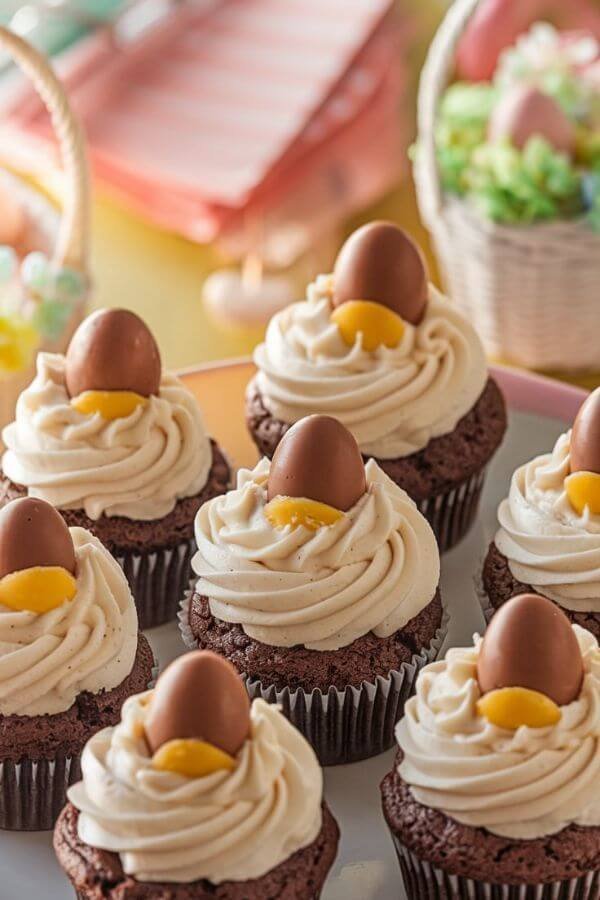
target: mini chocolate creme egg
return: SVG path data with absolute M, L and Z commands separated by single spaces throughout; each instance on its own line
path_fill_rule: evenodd
M 575 128 L 571 122 L 553 98 L 534 87 L 519 85 L 508 90 L 495 107 L 491 116 L 488 131 L 490 141 L 509 139 L 515 147 L 521 150 L 532 136 L 543 137 L 557 151 L 571 155 L 575 144 Z
M 578 514 L 582 515 L 586 508 L 594 515 L 600 514 L 600 390 L 598 388 L 589 395 L 580 408 L 573 425 L 570 443 L 570 465 L 571 473 L 565 480 L 565 489 L 570 502 Z
M 337 324 L 344 342 L 351 347 L 360 332 L 364 350 L 371 351 L 382 345 L 392 348 L 400 344 L 405 328 L 405 321 L 417 326 L 422 319 L 426 308 L 428 293 L 428 281 L 426 267 L 419 248 L 402 229 L 389 222 L 373 222 L 358 229 L 346 241 L 337 258 L 334 269 L 333 301 L 334 309 L 330 319 Z
M 322 415 L 311 415 L 294 424 L 279 443 L 272 460 L 268 482 L 265 515 L 274 526 L 302 525 L 314 530 L 324 525 L 332 525 L 361 498 L 367 489 L 364 465 L 357 443 L 349 431 L 336 419 Z
M 145 323 L 132 311 L 121 309 L 106 309 L 97 311 L 85 319 L 74 334 L 66 354 L 65 369 L 66 385 L 73 407 L 85 415 L 99 413 L 108 420 L 128 416 L 139 406 L 145 404 L 149 396 L 158 394 L 161 376 L 161 358 L 155 339 Z
M 203 777 L 221 769 L 232 770 L 236 764 L 235 757 L 250 734 L 249 698 L 239 675 L 229 662 L 211 651 L 197 650 L 180 657 L 168 666 L 159 679 L 149 702 L 145 724 L 145 737 L 153 756 L 153 766 L 162 771 L 170 771 L 188 777 Z
M 58 512 L 49 504 L 42 500 L 28 497 L 12 501 L 0 510 L 0 605 L 15 611 L 26 611 L 36 613 L 45 613 L 74 598 L 76 591 L 76 562 L 73 542 L 68 527 Z
M 506 689 L 516 689 L 541 694 L 559 707 L 573 702 L 579 695 L 584 673 L 582 657 L 575 634 L 567 617 L 554 603 L 538 594 L 524 594 L 513 598 L 503 605 L 492 618 L 481 645 L 477 667 L 477 677 L 483 696 Z M 506 694 L 502 701 L 516 704 L 521 703 L 523 699 L 517 691 L 512 698 Z

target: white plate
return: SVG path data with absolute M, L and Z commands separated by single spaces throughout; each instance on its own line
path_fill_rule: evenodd
M 322 896 L 326 900 L 406 900 L 392 844 L 381 814 L 379 784 L 392 765 L 393 755 L 391 751 L 379 757 L 362 763 L 326 769 L 326 796 L 340 825 L 342 834 L 338 856 Z M 451 611 L 451 625 L 448 640 L 452 646 L 470 642 L 472 636 L 483 624 L 475 589 L 485 551 L 495 531 L 495 512 L 499 501 L 506 495 L 510 477 L 517 465 L 539 453 L 548 451 L 559 434 L 566 429 L 564 422 L 536 414 L 511 411 L 508 437 L 490 468 L 479 519 L 469 536 L 442 560 L 442 594 Z M 0 832 L 0 900 L 71 900 L 72 890 L 53 856 L 50 833 L 25 834 Z M 551 382 L 545 383 L 509 372 L 501 379 L 520 406 L 524 396 L 528 407 L 565 411 L 575 409 L 583 394 Z M 162 667 L 183 649 L 175 623 L 147 633 Z M 236 447 L 226 446 L 234 455 Z

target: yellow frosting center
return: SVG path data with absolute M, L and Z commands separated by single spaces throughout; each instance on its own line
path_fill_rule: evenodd
M 494 725 L 509 730 L 515 730 L 523 725 L 532 728 L 541 728 L 555 725 L 561 719 L 561 711 L 557 704 L 547 696 L 537 691 L 519 687 L 508 687 L 489 692 L 480 699 L 477 704 L 477 712 Z
M 343 516 L 343 512 L 327 504 L 306 498 L 297 498 L 282 496 L 277 496 L 265 506 L 265 516 L 274 527 L 292 526 L 294 528 L 302 526 L 310 530 L 316 530 L 321 527 L 331 525 L 338 521 Z
M 383 345 L 391 349 L 397 347 L 401 340 L 405 329 L 404 323 L 401 317 L 387 307 L 375 302 L 360 300 L 351 300 L 342 304 L 331 313 L 331 321 L 337 324 L 343 341 L 349 346 L 353 346 L 359 334 L 361 335 L 363 348 L 369 352 L 375 351 L 379 346 Z
M 579 515 L 583 514 L 586 506 L 593 515 L 600 514 L 600 475 L 592 472 L 580 471 L 569 475 L 565 480 L 565 488 L 569 501 Z
M 76 410 L 85 415 L 92 415 L 98 412 L 104 419 L 111 420 L 119 418 L 125 418 L 132 414 L 138 406 L 144 406 L 147 402 L 147 398 L 133 391 L 110 391 L 88 390 L 73 398 L 70 403 Z
M 56 566 L 43 567 L 37 566 L 18 571 L 7 575 L 0 579 L 0 604 L 16 611 L 26 611 L 38 614 L 46 613 L 73 599 L 77 589 L 77 582 L 73 575 L 64 568 Z
M 216 771 L 223 769 L 231 771 L 237 766 L 235 759 L 220 749 L 204 741 L 193 739 L 174 739 L 164 744 L 157 750 L 152 759 L 152 765 L 156 770 L 173 772 L 191 778 L 204 777 Z

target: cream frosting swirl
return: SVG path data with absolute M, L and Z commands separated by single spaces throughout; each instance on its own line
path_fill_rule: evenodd
M 367 491 L 357 503 L 335 523 L 312 531 L 304 527 L 274 527 L 265 516 L 270 462 L 265 458 L 252 470 L 239 470 L 236 489 L 203 505 L 197 515 L 195 528 L 198 551 L 191 564 L 199 578 L 196 591 L 209 597 L 212 614 L 222 621 L 241 624 L 248 636 L 271 646 L 303 645 L 311 650 L 335 650 L 372 631 L 383 638 L 399 630 L 434 598 L 440 575 L 439 551 L 431 528 L 408 495 L 391 480 L 372 459 L 366 465 Z
M 428 807 L 438 809 L 464 825 L 484 828 L 495 834 L 520 840 L 533 839 L 556 833 L 571 824 L 600 827 L 600 651 L 594 635 L 577 626 L 573 626 L 584 660 L 584 680 L 579 697 L 571 704 L 561 707 L 561 718 L 556 725 L 537 729 L 524 726 L 512 731 L 503 730 L 477 714 L 476 705 L 481 694 L 476 678 L 476 667 L 481 641 L 477 638 L 475 648 L 453 648 L 444 660 L 425 667 L 418 678 L 416 696 L 408 701 L 403 719 L 396 729 L 397 741 L 404 755 L 398 774 L 409 784 L 416 801 Z
M 195 495 L 205 486 L 212 463 L 212 452 L 196 399 L 176 377 L 163 373 L 159 393 L 126 417 L 107 422 L 99 413 L 88 415 L 79 412 L 71 406 L 65 383 L 65 358 L 59 354 L 39 353 L 36 378 L 18 399 L 16 420 L 4 429 L 2 436 L 7 449 L 2 460 L 3 471 L 13 482 L 26 486 L 30 495 L 46 500 L 59 509 L 80 508 L 94 521 L 102 516 L 121 516 L 141 520 L 159 519 L 172 511 L 178 499 Z
M 82 757 L 83 780 L 69 790 L 69 799 L 80 812 L 78 829 L 81 840 L 90 845 L 119 854 L 125 872 L 142 882 L 166 882 L 187 883 L 204 878 L 215 884 L 259 878 L 317 839 L 322 826 L 322 772 L 312 748 L 276 708 L 257 698 L 251 705 L 251 735 L 237 755 L 237 767 L 232 771 L 221 770 L 197 779 L 154 769 L 143 734 L 145 707 L 152 692 L 131 697 L 123 706 L 121 725 L 101 731 L 88 742 Z
M 570 611 L 600 613 L 600 516 L 590 513 L 588 507 L 580 516 L 572 506 L 565 491 L 564 480 L 570 473 L 570 431 L 559 437 L 551 453 L 539 456 L 517 469 L 512 478 L 509 495 L 499 506 L 498 517 L 500 528 L 495 537 L 496 546 L 507 559 L 512 573 L 517 580 L 529 585 Z
M 264 404 L 277 419 L 291 424 L 315 412 L 334 416 L 351 431 L 364 454 L 386 459 L 406 456 L 423 448 L 431 439 L 451 432 L 460 420 L 475 404 L 484 389 L 488 376 L 484 351 L 478 335 L 464 316 L 431 286 L 425 317 L 417 327 L 405 321 L 405 330 L 399 346 L 392 349 L 382 346 L 373 352 L 365 351 L 359 335 L 351 348 L 343 342 L 337 324 L 331 323 L 333 276 L 320 276 L 308 289 L 307 300 L 293 304 L 274 316 L 269 325 L 264 343 L 256 349 L 254 359 L 259 370 L 256 379 Z
M 135 605 L 126 579 L 120 567 L 99 541 L 83 528 L 71 528 L 71 534 L 75 549 L 77 587 L 75 597 L 57 608 L 42 614 L 25 611 L 14 611 L 0 604 L 0 714 L 33 716 L 57 714 L 70 708 L 80 692 L 87 691 L 94 693 L 115 688 L 129 675 L 133 667 L 138 643 L 138 623 Z

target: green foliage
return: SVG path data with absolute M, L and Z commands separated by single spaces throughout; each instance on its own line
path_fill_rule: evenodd
M 572 217 L 583 211 L 580 175 L 576 173 L 567 157 L 557 152 L 542 138 L 532 137 L 522 152 L 507 143 L 482 145 L 474 151 L 466 177 L 468 191 L 482 213 L 497 222 L 529 224 L 538 221 Z
M 446 191 L 470 198 L 483 215 L 499 223 L 522 224 L 571 218 L 582 215 L 588 210 L 591 223 L 600 230 L 600 187 L 596 192 L 584 191 L 584 172 L 581 165 L 599 170 L 596 182 L 600 179 L 600 138 L 597 131 L 580 127 L 578 133 L 578 158 L 575 162 L 557 151 L 541 137 L 532 137 L 521 152 L 508 142 L 491 143 L 487 141 L 487 124 L 499 90 L 490 84 L 455 83 L 447 90 L 440 105 L 436 130 L 436 149 L 443 187 Z M 560 100 L 565 109 L 575 97 L 568 97 L 571 81 L 557 79 L 552 93 Z
M 436 140 L 438 159 L 444 188 L 450 192 L 463 193 L 467 188 L 466 174 L 473 151 L 485 140 L 487 124 L 495 98 L 495 90 L 490 84 L 474 84 L 456 83 L 447 90 L 441 103 L 436 130 Z

